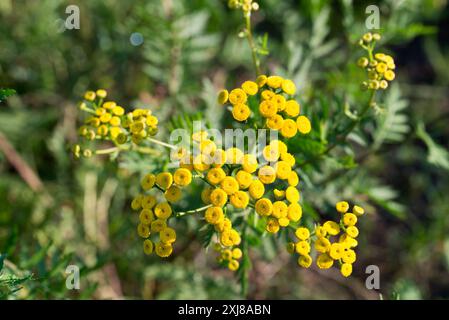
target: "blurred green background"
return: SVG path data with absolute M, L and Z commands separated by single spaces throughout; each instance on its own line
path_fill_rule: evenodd
M 160 168 L 160 160 L 136 155 L 123 155 L 119 165 L 106 158 L 75 161 L 69 149 L 77 140 L 78 102 L 86 89 L 108 89 L 109 97 L 129 108 L 150 106 L 163 125 L 158 138 L 167 138 L 167 123 L 184 116 L 199 117 L 218 129 L 230 125 L 230 117 L 215 103 L 218 89 L 237 87 L 243 80 L 254 78 L 249 49 L 245 41 L 237 36 L 243 26 L 240 13 L 228 9 L 225 0 L 86 0 L 0 0 L 0 88 L 13 88 L 17 93 L 0 104 L 0 297 L 14 299 L 107 299 L 111 298 L 148 299 L 195 299 L 242 298 L 238 280 L 228 271 L 217 268 L 212 252 L 202 250 L 200 224 L 194 219 L 177 222 L 178 239 L 174 255 L 167 261 L 144 256 L 135 228 L 137 219 L 129 208 L 129 201 L 138 191 L 140 174 Z M 300 269 L 284 250 L 284 242 L 267 237 L 253 239 L 252 264 L 248 297 L 259 299 L 449 299 L 449 146 L 449 6 L 446 0 L 375 1 L 381 11 L 381 31 L 386 52 L 394 55 L 398 71 L 395 83 L 380 99 L 378 114 L 350 136 L 350 143 L 326 158 L 314 161 L 301 169 L 304 216 L 325 218 L 337 200 L 348 199 L 363 204 L 369 213 L 361 220 L 361 233 L 353 277 L 344 280 L 337 270 Z M 345 105 L 356 110 L 366 99 L 366 94 L 359 91 L 359 84 L 365 75 L 354 63 L 362 53 L 355 43 L 364 32 L 365 9 L 372 1 L 330 0 L 302 1 L 260 0 L 261 10 L 253 16 L 256 35 L 268 33 L 270 54 L 262 60 L 265 72 L 289 76 L 297 84 L 303 110 L 314 119 L 314 129 L 320 126 L 332 131 L 345 116 Z M 58 19 L 66 19 L 65 8 L 72 3 L 80 7 L 80 30 L 62 30 Z M 65 269 L 70 263 L 81 267 L 81 290 L 66 290 Z M 378 265 L 381 273 L 380 291 L 365 289 L 365 266 Z M 199 189 L 193 188 L 184 201 L 187 208 L 191 206 Z M 143 44 L 131 45 L 130 35 L 137 32 L 143 36 Z

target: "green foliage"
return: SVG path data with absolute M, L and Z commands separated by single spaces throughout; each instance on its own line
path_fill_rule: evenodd
M 423 123 L 419 122 L 416 129 L 416 134 L 426 145 L 428 149 L 427 161 L 431 164 L 446 170 L 449 170 L 449 153 L 447 149 L 441 146 L 435 142 L 432 138 L 426 131 Z
M 50 0 L 20 2 L 0 0 L 0 87 L 15 89 L 0 89 L 0 132 L 24 162 L 16 163 L 0 148 L 0 299 L 43 299 L 140 298 L 151 299 L 208 298 L 379 298 L 363 289 L 365 265 L 376 264 L 381 267 L 382 295 L 388 299 L 447 298 L 449 259 L 447 233 L 449 229 L 447 193 L 449 164 L 447 114 L 447 95 L 449 50 L 441 29 L 447 22 L 447 3 L 432 0 L 380 1 L 382 43 L 397 62 L 397 82 L 384 94 L 376 95 L 377 106 L 360 119 L 359 115 L 369 100 L 368 94 L 358 89 L 363 76 L 355 62 L 361 53 L 354 44 L 364 31 L 366 1 L 260 1 L 261 10 L 253 15 L 256 41 L 263 59 L 263 73 L 278 73 L 295 80 L 302 113 L 312 119 L 313 130 L 310 135 L 289 140 L 288 147 L 295 153 L 299 168 L 304 224 L 312 227 L 314 219 L 329 218 L 336 200 L 351 199 L 367 208 L 367 216 L 360 228 L 359 255 L 353 280 L 341 284 L 313 271 L 298 271 L 296 264 L 285 253 L 283 235 L 276 241 L 264 233 L 263 226 L 255 215 L 249 215 L 246 235 L 249 252 L 237 277 L 217 268 L 210 244 L 212 231 L 191 218 L 176 223 L 179 238 L 173 262 L 144 256 L 134 230 L 137 217 L 130 214 L 129 201 L 137 191 L 141 174 L 166 167 L 167 159 L 156 154 L 164 150 L 156 146 L 152 155 L 129 153 L 119 155 L 120 167 L 108 156 L 77 162 L 69 156 L 69 147 L 77 141 L 76 122 L 79 115 L 75 103 L 86 89 L 104 88 L 127 108 L 150 107 L 160 120 L 160 139 L 167 141 L 171 130 L 177 128 L 191 128 L 194 120 L 201 120 L 208 127 L 222 129 L 230 126 L 229 112 L 216 104 L 216 93 L 221 88 L 238 86 L 246 79 L 254 79 L 250 51 L 244 39 L 237 37 L 243 28 L 241 16 L 227 9 L 224 0 L 92 1 L 81 2 L 81 29 L 58 32 L 55 20 L 64 18 L 66 1 Z M 65 268 L 70 264 L 79 265 L 81 272 L 81 291 L 71 291 L 65 287 Z M 38 177 L 44 188 L 35 193 L 23 177 L 23 163 Z M 195 185 L 179 205 L 186 209 L 194 209 L 202 185 Z M 133 32 L 140 32 L 145 40 L 141 46 L 130 45 L 129 38 Z M 345 137 L 344 130 L 354 122 L 355 126 Z M 245 285 L 242 296 L 240 282 Z
M 380 109 L 380 115 L 376 120 L 377 127 L 374 136 L 373 149 L 378 149 L 382 144 L 389 143 L 399 143 L 403 141 L 410 130 L 408 116 L 404 112 L 408 106 L 408 102 L 401 97 L 400 89 L 397 85 L 391 86 L 391 88 L 385 100 L 385 109 Z
M 5 100 L 10 96 L 14 95 L 16 93 L 15 90 L 11 89 L 1 89 L 0 87 L 0 102 L 4 101 Z

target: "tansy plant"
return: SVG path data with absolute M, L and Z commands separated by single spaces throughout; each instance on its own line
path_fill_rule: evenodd
M 239 87 L 218 92 L 218 103 L 227 108 L 235 121 L 235 127 L 254 130 L 263 129 L 275 133 L 258 152 L 253 149 L 234 147 L 225 147 L 205 129 L 190 132 L 187 147 L 163 142 L 154 138 L 158 132 L 158 120 L 149 109 L 137 109 L 130 111 L 107 99 L 106 90 L 87 91 L 79 108 L 87 115 L 79 131 L 85 142 L 74 147 L 75 157 L 89 157 L 95 154 L 118 154 L 122 152 L 144 152 L 150 157 L 155 151 L 154 144 L 167 147 L 167 162 L 176 163 L 170 169 L 162 172 L 150 172 L 141 178 L 141 192 L 131 201 L 131 209 L 138 214 L 137 234 L 143 239 L 143 252 L 148 255 L 155 254 L 163 258 L 173 255 L 177 235 L 171 221 L 190 217 L 198 219 L 207 226 L 219 264 L 239 273 L 243 290 L 246 290 L 250 265 L 248 234 L 254 233 L 260 236 L 267 234 L 276 236 L 282 234 L 288 239 L 286 249 L 296 259 L 299 266 L 309 268 L 314 260 L 319 269 L 339 268 L 342 276 L 347 277 L 352 273 L 359 231 L 356 225 L 365 210 L 357 204 L 341 201 L 336 204 L 335 220 L 317 221 L 313 227 L 307 226 L 302 219 L 304 213 L 299 188 L 301 184 L 298 174 L 305 163 L 296 164 L 296 154 L 290 152 L 288 145 L 301 143 L 302 137 L 313 130 L 312 123 L 302 112 L 302 107 L 296 98 L 298 91 L 294 82 L 279 75 L 262 75 L 260 56 L 266 54 L 266 44 L 262 47 L 254 40 L 251 28 L 251 13 L 259 8 L 258 4 L 250 0 L 230 0 L 229 6 L 243 13 L 245 25 L 243 33 L 248 41 L 256 73 L 255 79 L 244 81 Z M 366 33 L 359 42 L 367 55 L 358 59 L 358 65 L 367 70 L 367 79 L 361 84 L 370 94 L 369 103 L 345 129 L 342 134 L 343 139 L 351 132 L 370 108 L 375 105 L 376 90 L 386 90 L 394 77 L 395 64 L 392 57 L 375 51 L 375 46 L 381 35 Z M 178 204 L 185 190 L 194 183 L 201 185 L 202 193 L 197 195 L 202 204 L 193 210 L 183 211 Z M 111 141 L 112 147 L 105 149 L 96 149 L 97 141 Z M 328 153 L 336 146 L 332 143 L 321 155 Z

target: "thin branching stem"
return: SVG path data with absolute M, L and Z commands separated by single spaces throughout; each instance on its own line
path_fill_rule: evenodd
M 260 60 L 258 56 L 258 52 L 256 44 L 253 37 L 251 26 L 251 13 L 249 12 L 245 12 L 244 15 L 246 26 L 246 37 L 248 41 L 252 54 L 252 58 L 255 69 L 257 76 L 261 75 L 260 64 Z
M 185 211 L 181 212 L 177 212 L 176 217 L 181 217 L 186 215 L 198 213 L 206 210 L 213 206 L 210 204 L 206 206 L 205 206 L 195 209 Z

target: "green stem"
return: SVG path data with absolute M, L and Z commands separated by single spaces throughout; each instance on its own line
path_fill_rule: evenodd
M 193 214 L 201 212 L 206 210 L 211 207 L 213 206 L 211 204 L 209 205 L 195 209 L 191 210 L 184 211 L 182 212 L 178 212 L 176 215 L 176 217 L 181 217 L 189 214 Z
M 99 155 L 110 154 L 121 150 L 117 147 L 112 147 L 110 148 L 98 150 L 95 151 L 95 154 Z
M 247 12 L 243 14 L 245 19 L 246 25 L 246 35 L 252 54 L 252 58 L 253 62 L 256 72 L 257 76 L 261 75 L 260 65 L 260 61 L 257 54 L 257 47 L 254 40 L 252 33 L 251 26 L 251 12 Z
M 148 136 L 147 140 L 151 142 L 168 148 L 173 149 L 177 149 L 177 147 L 171 144 L 166 143 L 158 140 L 157 139 L 149 138 Z

